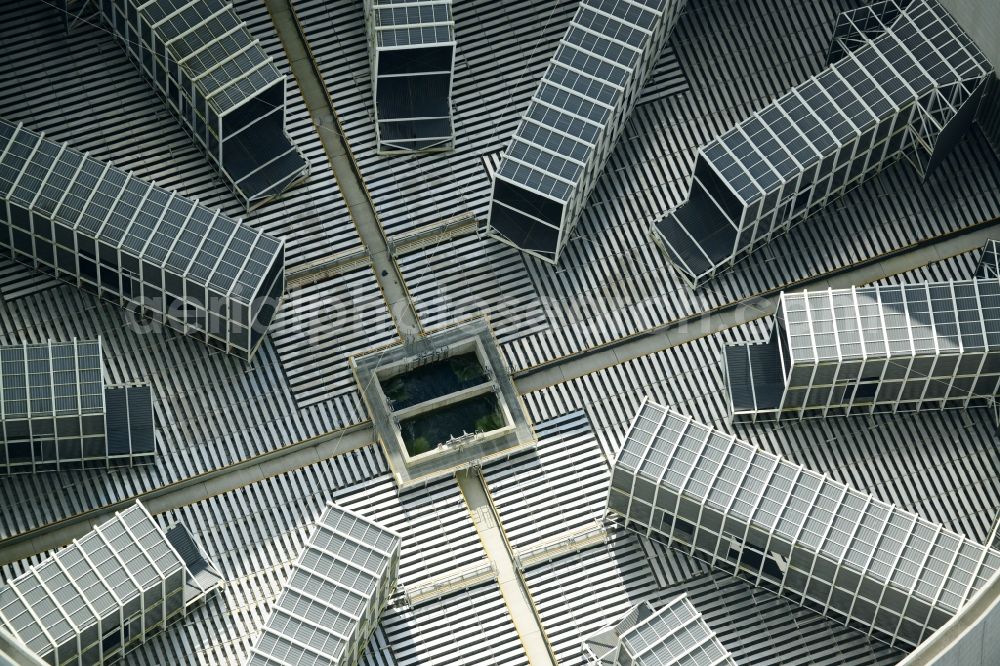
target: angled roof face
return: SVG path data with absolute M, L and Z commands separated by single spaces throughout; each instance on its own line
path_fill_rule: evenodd
M 793 364 L 800 364 L 890 356 L 903 357 L 1000 349 L 1000 280 L 990 279 L 865 287 L 790 294 L 782 294 L 777 316 L 783 323 Z
M 723 178 L 746 206 L 764 197 L 820 158 L 831 154 L 853 139 L 857 131 L 871 127 L 877 120 L 891 116 L 899 109 L 933 89 L 964 81 L 981 79 L 992 71 L 991 65 L 972 40 L 965 35 L 946 11 L 932 0 L 915 0 L 910 6 L 893 13 L 894 19 L 879 36 L 804 83 L 702 148 L 702 156 Z
M 357 635 L 361 619 L 376 596 L 384 578 L 396 574 L 391 569 L 393 561 L 397 561 L 401 540 L 397 534 L 343 508 L 330 504 L 321 515 L 281 594 L 275 603 L 271 614 L 247 661 L 248 666 L 269 666 L 279 663 L 325 663 L 338 664 L 353 642 L 359 640 L 366 641 L 368 637 Z
M 105 407 L 100 340 L 75 340 L 71 342 L 55 342 L 6 346 L 0 347 L 0 420 L 67 415 L 104 413 Z
M 29 648 L 41 656 L 47 655 L 69 638 L 96 623 L 145 591 L 159 587 L 172 574 L 184 568 L 184 564 L 143 505 L 137 503 L 13 580 L 0 590 L 0 621 L 10 628 Z
M 634 607 L 618 622 L 586 639 L 584 653 L 595 666 L 735 666 L 731 656 L 686 596 L 682 594 L 671 599 L 658 610 L 645 601 Z
M 861 574 L 934 608 L 953 614 L 1000 569 L 1000 553 L 930 521 L 805 468 L 667 408 L 647 401 L 642 405 L 613 465 L 612 487 L 629 494 L 632 490 L 614 485 L 635 476 L 680 497 L 742 521 L 756 529 L 805 548 L 842 567 Z
M 119 455 L 154 454 L 156 449 L 155 442 L 152 390 L 149 384 L 133 386 L 124 386 L 108 387 L 105 391 L 105 399 L 107 404 L 106 431 L 108 455 Z
M 451 0 L 373 0 L 372 5 L 374 24 L 376 32 L 376 47 L 381 48 L 414 48 L 424 46 L 446 45 L 455 43 L 454 23 L 452 19 Z
M 987 279 L 1000 279 L 1000 241 L 994 240 L 990 240 L 983 248 L 975 274 L 976 277 Z
M 261 91 L 283 81 L 283 77 L 248 31 L 230 5 L 218 0 L 152 0 L 146 3 L 139 0 L 127 0 L 141 12 L 170 52 L 173 60 L 183 68 L 199 91 L 220 116 L 254 96 Z
M 48 218 L 132 256 L 245 303 L 250 303 L 263 287 L 263 278 L 282 254 L 281 241 L 226 217 L 184 197 L 141 180 L 107 163 L 101 162 L 0 118 L 0 197 Z
M 653 36 L 655 24 L 676 0 L 649 1 L 641 4 L 611 0 L 583 0 L 580 5 L 545 73 L 523 119 L 511 140 L 497 173 L 499 177 L 566 203 L 582 178 L 585 164 L 592 158 L 598 138 L 607 128 L 615 109 L 624 103 L 625 90 Z
M 735 666 L 735 662 L 686 596 L 682 595 L 671 600 L 659 610 L 621 635 L 621 651 L 631 659 L 618 658 L 619 663 L 637 666 Z

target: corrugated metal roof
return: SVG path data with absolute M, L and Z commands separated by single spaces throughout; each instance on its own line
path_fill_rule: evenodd
M 961 144 L 947 179 L 921 189 L 907 169 L 889 169 L 872 185 L 858 189 L 804 232 L 774 242 L 767 256 L 750 260 L 703 295 L 689 296 L 644 236 L 650 219 L 682 196 L 693 148 L 819 68 L 834 14 L 850 4 L 728 0 L 722 5 L 693 4 L 653 77 L 676 82 L 639 108 L 559 272 L 540 268 L 473 236 L 436 241 L 399 259 L 424 324 L 440 326 L 485 309 L 502 325 L 500 339 L 513 366 L 523 368 L 808 275 L 814 275 L 988 218 L 1000 211 L 997 160 L 984 145 Z M 330 349 L 345 349 L 332 316 L 321 352 L 311 359 L 309 336 L 287 335 L 278 354 L 268 345 L 251 368 L 223 363 L 172 338 L 131 335 L 116 314 L 64 289 L 37 294 L 38 283 L 4 278 L 0 314 L 8 339 L 71 330 L 105 331 L 113 382 L 151 378 L 161 412 L 165 463 L 153 474 L 70 475 L 0 487 L 0 503 L 15 507 L 2 532 L 19 531 L 364 418 L 355 393 L 323 401 Z M 172 512 L 189 524 L 230 582 L 219 598 L 129 657 L 130 663 L 240 663 L 307 536 L 305 526 L 330 496 L 406 531 L 400 577 L 404 585 L 481 561 L 484 556 L 461 496 L 450 481 L 398 496 L 376 447 L 368 447 Z M 380 160 L 374 156 L 364 30 L 356 5 L 296 0 L 297 9 L 388 235 L 485 207 L 490 183 L 480 156 L 502 148 L 578 3 L 472 0 L 456 5 L 462 70 L 456 80 L 456 106 L 469 121 L 456 154 L 421 160 Z M 766 322 L 757 322 L 526 396 L 544 438 L 538 453 L 486 471 L 505 528 L 521 544 L 593 518 L 603 502 L 607 463 L 640 396 L 649 392 L 718 423 L 726 417 L 719 357 L 723 343 L 762 337 Z M 122 56 L 100 35 L 77 30 L 69 44 L 48 7 L 23 0 L 0 9 L 19 29 L 2 56 L 16 75 L 0 96 L 0 109 L 122 163 L 233 211 L 236 205 Z M 981 411 L 970 416 L 942 415 L 742 429 L 775 451 L 978 538 L 983 538 L 1000 503 L 994 427 Z M 559 655 L 574 664 L 582 635 L 621 615 L 641 597 L 674 583 L 694 594 L 701 565 L 630 536 L 612 535 L 611 542 L 528 571 L 528 583 Z M 485 584 L 432 603 L 387 613 L 364 664 L 527 663 L 496 585 Z M 705 592 L 720 638 L 745 664 L 772 664 L 779 653 L 790 664 L 891 664 L 897 656 L 794 606 L 771 603 L 738 582 Z M 250 218 L 250 224 L 287 238 L 290 267 L 357 247 L 357 238 L 329 172 L 320 170 L 307 185 Z M 319 166 L 327 163 L 293 87 L 289 126 Z M 280 62 L 281 53 L 262 3 L 241 0 L 236 7 Z M 304 296 L 314 311 L 326 312 L 322 286 Z M 563 305 L 590 296 L 597 305 L 575 313 Z M 52 97 L 29 95 L 39 79 L 52 86 Z M 46 61 L 36 61 L 33 43 L 47 44 Z M 845 243 L 832 249 L 826 241 L 834 228 Z M 950 262 L 925 273 L 950 278 Z M 118 81 L 113 92 L 100 87 L 107 76 Z M 24 562 L 4 568 L 3 577 L 26 566 Z M 757 641 L 740 639 L 744 626 Z M 135 122 L 122 125 L 123 108 Z M 296 400 L 317 402 L 300 410 Z

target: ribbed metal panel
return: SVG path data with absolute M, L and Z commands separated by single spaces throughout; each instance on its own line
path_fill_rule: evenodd
M 107 406 L 106 416 L 108 449 L 109 454 L 126 455 L 131 452 L 131 435 L 129 427 L 129 410 L 127 397 L 127 389 L 123 387 L 108 388 L 105 392 L 105 398 Z
M 977 131 L 958 146 L 940 173 L 925 186 L 907 164 L 897 164 L 831 206 L 692 296 L 648 237 L 653 220 L 686 194 L 695 148 L 823 68 L 837 14 L 858 4 L 849 0 L 819 3 L 795 0 L 726 0 L 721 3 L 692 3 L 678 24 L 651 80 L 680 68 L 689 85 L 637 107 L 557 270 L 530 260 L 519 265 L 502 261 L 502 244 L 469 236 L 434 243 L 433 250 L 413 250 L 399 260 L 424 325 L 437 326 L 466 316 L 460 307 L 450 317 L 442 314 L 441 302 L 463 303 L 477 296 L 495 319 L 533 299 L 545 304 L 546 329 L 526 335 L 513 326 L 511 338 L 499 337 L 515 370 L 646 330 L 650 327 L 871 257 L 1000 215 L 1000 163 Z M 577 4 L 568 2 L 542 7 L 526 0 L 501 3 L 478 0 L 454 6 L 459 47 L 455 86 L 459 143 L 453 155 L 384 161 L 374 154 L 361 8 L 312 0 L 295 0 L 296 9 L 388 235 L 470 212 L 484 219 L 490 181 L 480 156 L 500 150 L 510 135 Z M 527 281 L 531 291 L 517 289 Z
M 579 648 L 584 638 L 624 614 L 639 599 L 649 599 L 655 606 L 685 591 L 739 666 L 887 666 L 898 661 L 903 654 L 871 641 L 861 633 L 831 624 L 824 618 L 766 592 L 762 593 L 736 579 L 716 581 L 703 575 L 684 582 L 670 581 L 666 588 L 660 588 L 650 576 L 645 557 L 633 536 L 622 533 L 605 546 L 591 548 L 531 569 L 525 574 L 528 586 L 561 665 L 576 666 L 584 664 Z
M 584 411 L 575 411 L 535 425 L 539 441 L 535 449 L 513 456 L 509 461 L 487 465 L 482 471 L 511 545 L 516 548 L 587 526 L 602 517 L 608 481 L 608 465 L 600 450 Z
M 367 419 L 352 372 L 347 361 L 348 357 L 397 342 L 397 332 L 371 268 L 366 266 L 323 279 L 290 292 L 283 308 L 276 315 L 271 338 L 297 404 L 301 407 L 333 402 L 342 410 L 351 415 L 344 422 L 355 422 Z
M 68 36 L 56 8 L 51 4 L 17 0 L 0 6 L 0 25 L 4 26 L 5 47 L 0 58 L 3 70 L 11 75 L 0 82 L 0 116 L 23 123 L 37 131 L 45 131 L 52 139 L 71 142 L 73 147 L 114 164 L 164 188 L 174 190 L 237 219 L 246 213 L 173 116 L 165 110 L 163 102 L 142 78 L 109 33 L 98 26 L 79 24 Z M 288 134 L 314 166 L 310 181 L 274 203 L 245 216 L 245 222 L 256 229 L 285 239 L 287 268 L 357 247 L 359 242 L 327 160 L 293 78 L 288 77 Z M 287 72 L 286 58 L 262 3 L 244 0 L 233 7 L 281 71 Z M 37 44 L 45 44 L 45 60 L 39 61 L 35 54 Z M 46 91 L 39 96 L 37 81 L 46 80 Z
M 282 357 L 267 340 L 252 365 L 234 362 L 163 331 L 135 332 L 130 318 L 70 288 L 37 290 L 46 282 L 3 278 L 5 304 L 0 309 L 0 338 L 5 342 L 103 336 L 108 384 L 150 381 L 156 401 L 159 457 L 155 469 L 36 475 L 0 485 L 0 505 L 11 508 L 0 515 L 0 536 L 23 531 L 211 469 L 365 419 L 359 395 L 349 387 L 346 356 L 392 335 L 371 269 L 363 269 L 346 281 L 338 300 L 348 312 L 357 304 L 367 319 L 351 326 L 342 326 L 336 314 L 324 312 L 323 296 L 305 291 L 301 300 L 294 293 L 275 318 L 285 335 L 274 332 Z M 0 4 L 1 69 L 11 75 L 0 81 L 0 115 L 23 122 L 121 167 L 235 216 L 242 210 L 234 198 L 107 33 L 93 26 L 77 25 L 68 37 L 56 9 L 43 3 L 21 0 Z M 320 142 L 292 79 L 289 83 L 289 133 L 316 166 L 308 183 L 248 217 L 248 224 L 285 239 L 289 269 L 360 246 Z M 281 70 L 288 69 L 264 3 L 244 0 L 234 7 Z M 321 350 L 306 354 L 314 339 L 294 336 L 317 310 L 323 323 Z M 335 390 L 324 396 L 327 378 L 308 374 L 307 359 L 330 375 Z M 298 403 L 288 381 L 301 390 L 305 405 Z M 45 60 L 36 59 L 37 44 L 45 44 Z M 385 322 L 368 330 L 370 338 L 360 334 L 366 324 Z M 46 94 L 38 95 L 38 81 L 46 81 Z M 28 270 L 11 266 L 10 270 L 30 277 Z M 310 302 L 298 317 L 298 303 Z
M 150 385 L 130 386 L 125 389 L 128 402 L 129 418 L 129 435 L 132 453 L 141 452 L 155 452 L 154 421 L 152 403 L 152 391 Z

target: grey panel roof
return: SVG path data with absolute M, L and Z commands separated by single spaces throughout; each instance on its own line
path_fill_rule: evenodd
M 248 304 L 257 294 L 265 275 L 281 254 L 282 242 L 174 193 L 145 182 L 109 164 L 103 163 L 0 118 L 0 196 L 24 208 L 29 208 L 78 232 L 156 266 L 169 268 L 171 272 Z
M 262 666 L 277 663 L 338 663 L 354 638 L 367 604 L 371 602 L 383 577 L 394 573 L 389 570 L 394 556 L 398 557 L 401 540 L 397 534 L 353 512 L 330 503 L 321 515 L 252 651 L 247 665 Z
M 651 28 L 674 0 L 660 0 L 643 5 L 607 0 L 583 0 L 544 75 L 523 119 L 512 138 L 498 171 L 499 176 L 532 190 L 566 202 L 583 176 L 584 166 L 594 150 L 598 135 L 603 132 L 615 108 L 623 104 L 624 90 L 652 36 Z
M 696 503 L 711 507 L 762 531 L 794 542 L 845 568 L 861 572 L 926 604 L 954 614 L 1000 567 L 1000 553 L 902 508 L 884 502 L 819 473 L 807 469 L 648 400 L 642 404 L 614 464 L 616 474 L 623 470 Z
M 936 282 L 905 285 L 887 285 L 790 294 L 782 293 L 777 317 L 784 322 L 793 363 L 821 362 L 825 360 L 854 359 L 889 355 L 903 357 L 1000 348 L 1000 279 Z
M 218 0 L 200 0 L 194 3 L 187 0 L 154 0 L 147 2 L 128 0 L 151 25 L 158 36 L 198 89 L 218 114 L 222 115 L 263 90 L 283 80 L 283 76 L 249 33 L 230 5 Z
M 31 649 L 43 657 L 71 636 L 80 632 L 143 591 L 157 587 L 173 573 L 184 567 L 183 563 L 143 505 L 137 502 L 73 543 L 11 581 L 0 590 L 0 619 Z
M 70 342 L 53 342 L 0 347 L 0 418 L 9 419 L 76 414 L 99 414 L 105 411 L 100 340 L 74 340 Z
M 105 391 L 107 410 L 106 420 L 107 426 L 106 438 L 109 455 L 115 455 L 155 453 L 154 419 L 152 405 L 152 388 L 148 385 L 120 387 L 108 387 Z
M 377 48 L 426 46 L 450 44 L 455 44 L 454 23 L 452 19 L 451 0 L 373 0 L 372 4 Z
M 795 88 L 758 114 L 754 115 L 703 147 L 702 155 L 724 178 L 743 201 L 748 204 L 760 199 L 810 164 L 835 151 L 854 137 L 857 131 L 870 128 L 878 119 L 893 115 L 897 109 L 931 90 L 965 80 L 981 78 L 993 70 L 979 49 L 935 1 L 915 0 L 909 7 L 895 15 L 895 20 L 878 37 Z

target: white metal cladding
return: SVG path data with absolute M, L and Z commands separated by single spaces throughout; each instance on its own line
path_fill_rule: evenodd
M 687 1 L 683 0 L 583 0 L 559 45 L 524 116 L 509 143 L 495 177 L 487 229 L 489 234 L 535 256 L 555 264 L 581 213 L 656 61 Z
M 700 149 L 688 198 L 655 225 L 671 262 L 694 287 L 732 264 L 904 155 L 925 178 L 958 142 L 973 119 L 992 66 L 978 48 L 935 0 L 915 0 L 911 3 L 882 0 L 875 6 L 846 14 L 839 23 L 831 55 L 841 59 Z
M 981 279 L 897 285 L 883 285 L 781 295 L 769 341 L 725 347 L 724 360 L 732 416 L 739 421 L 786 417 L 797 418 L 882 411 L 957 408 L 993 405 L 1000 392 L 1000 279 Z
M 682 594 L 669 600 L 658 610 L 645 601 L 631 610 L 624 618 L 611 628 L 611 633 L 599 632 L 593 639 L 618 637 L 610 652 L 600 654 L 591 648 L 598 646 L 589 639 L 585 643 L 584 655 L 594 666 L 735 666 L 735 662 L 686 595 Z
M 399 535 L 347 509 L 330 503 L 322 513 L 291 574 L 246 662 L 247 666 L 270 666 L 305 663 L 355 664 L 361 655 L 396 584 L 401 541 Z
M 11 257 L 124 306 L 136 307 L 176 330 L 248 359 L 260 344 L 284 290 L 284 253 L 283 242 L 112 166 L 0 118 L 0 245 Z
M 0 588 L 0 620 L 38 655 L 54 663 L 92 664 L 110 662 L 186 611 L 187 607 L 206 593 L 187 569 L 182 559 L 142 504 L 138 502 L 85 535 Z
M 228 3 L 218 0 L 100 0 L 102 16 L 142 74 L 156 88 L 225 177 L 240 202 L 249 210 L 279 195 L 309 176 L 309 163 L 288 137 L 286 125 L 286 80 Z
M 608 510 L 623 517 L 628 528 L 663 541 L 738 576 L 894 646 L 912 648 L 950 618 L 1000 567 L 1000 554 L 915 514 L 857 491 L 822 474 L 818 474 L 649 401 L 643 402 L 613 465 Z
M 456 45 L 451 0 L 365 0 L 366 24 L 374 101 L 377 151 L 382 154 L 398 154 L 451 150 L 455 144 L 451 100 Z

